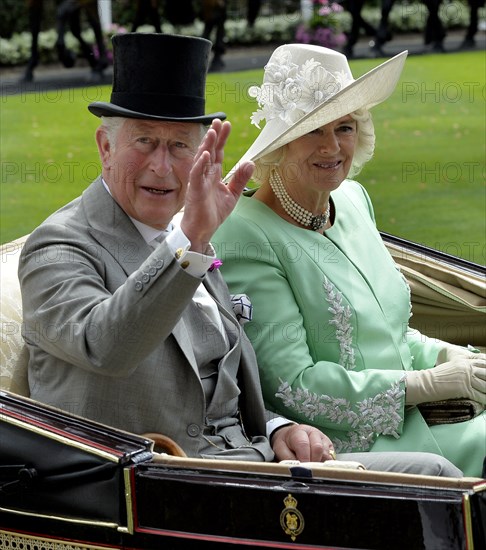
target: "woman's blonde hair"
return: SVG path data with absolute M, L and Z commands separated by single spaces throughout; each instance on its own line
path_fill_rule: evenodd
M 373 156 L 375 144 L 375 134 L 371 114 L 367 109 L 360 109 L 350 114 L 352 118 L 357 121 L 357 141 L 354 155 L 352 165 L 349 172 L 348 177 L 353 177 L 357 175 L 363 167 Z M 282 162 L 285 154 L 286 145 L 283 146 L 268 154 L 263 156 L 255 161 L 255 170 L 253 176 L 253 180 L 260 185 L 268 180 L 271 171 Z

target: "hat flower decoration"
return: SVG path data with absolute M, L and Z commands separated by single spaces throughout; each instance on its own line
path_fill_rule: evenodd
M 264 119 L 268 121 L 278 117 L 289 126 L 295 123 L 304 115 L 312 111 L 322 102 L 333 96 L 345 86 L 353 81 L 351 76 L 344 71 L 331 72 L 312 58 L 305 61 L 301 67 L 292 61 L 291 51 L 281 49 L 266 66 L 266 80 L 261 87 L 253 86 L 248 91 L 250 97 L 255 98 L 260 108 L 251 115 L 251 122 L 260 129 L 260 122 Z

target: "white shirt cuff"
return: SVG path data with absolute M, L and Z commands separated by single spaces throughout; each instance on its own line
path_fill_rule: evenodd
M 166 238 L 166 242 L 173 253 L 181 267 L 188 273 L 194 277 L 201 278 L 206 274 L 216 256 L 212 245 L 208 246 L 213 255 L 207 255 L 189 250 L 191 244 L 180 227 L 175 227 Z
M 270 442 L 271 436 L 276 429 L 286 425 L 294 424 L 294 422 L 290 421 L 287 419 L 283 417 L 276 417 L 266 422 L 266 432 L 267 438 Z

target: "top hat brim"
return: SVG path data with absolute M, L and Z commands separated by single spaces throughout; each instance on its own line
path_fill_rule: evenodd
M 118 117 L 159 121 L 190 122 L 209 124 L 216 118 L 225 119 L 226 115 L 222 112 L 205 114 L 206 77 L 212 43 L 204 38 L 155 33 L 136 33 L 116 34 L 112 37 L 113 47 L 113 82 L 110 100 L 106 102 L 93 102 L 88 107 L 89 111 L 96 116 Z
M 298 138 L 318 128 L 343 117 L 362 108 L 369 109 L 384 101 L 393 93 L 400 77 L 408 52 L 403 51 L 360 77 L 334 95 L 328 100 L 323 102 L 292 125 L 289 125 L 279 118 L 275 118 L 268 121 L 251 146 L 234 167 L 229 171 L 223 181 L 229 181 L 238 166 L 247 161 L 255 161 Z
M 134 111 L 108 102 L 93 102 L 88 107 L 89 111 L 96 116 L 118 117 L 151 120 L 194 123 L 209 124 L 216 119 L 225 120 L 227 115 L 223 112 L 216 112 L 216 113 L 187 117 L 178 117 L 162 116 Z

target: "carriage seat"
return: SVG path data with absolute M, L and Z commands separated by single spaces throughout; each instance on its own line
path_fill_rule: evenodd
M 28 351 L 21 334 L 22 316 L 22 306 L 20 288 L 17 271 L 20 254 L 27 237 L 25 236 L 5 244 L 0 247 L 1 258 L 0 265 L 0 389 L 9 391 L 25 396 L 29 396 L 29 390 L 27 377 Z

